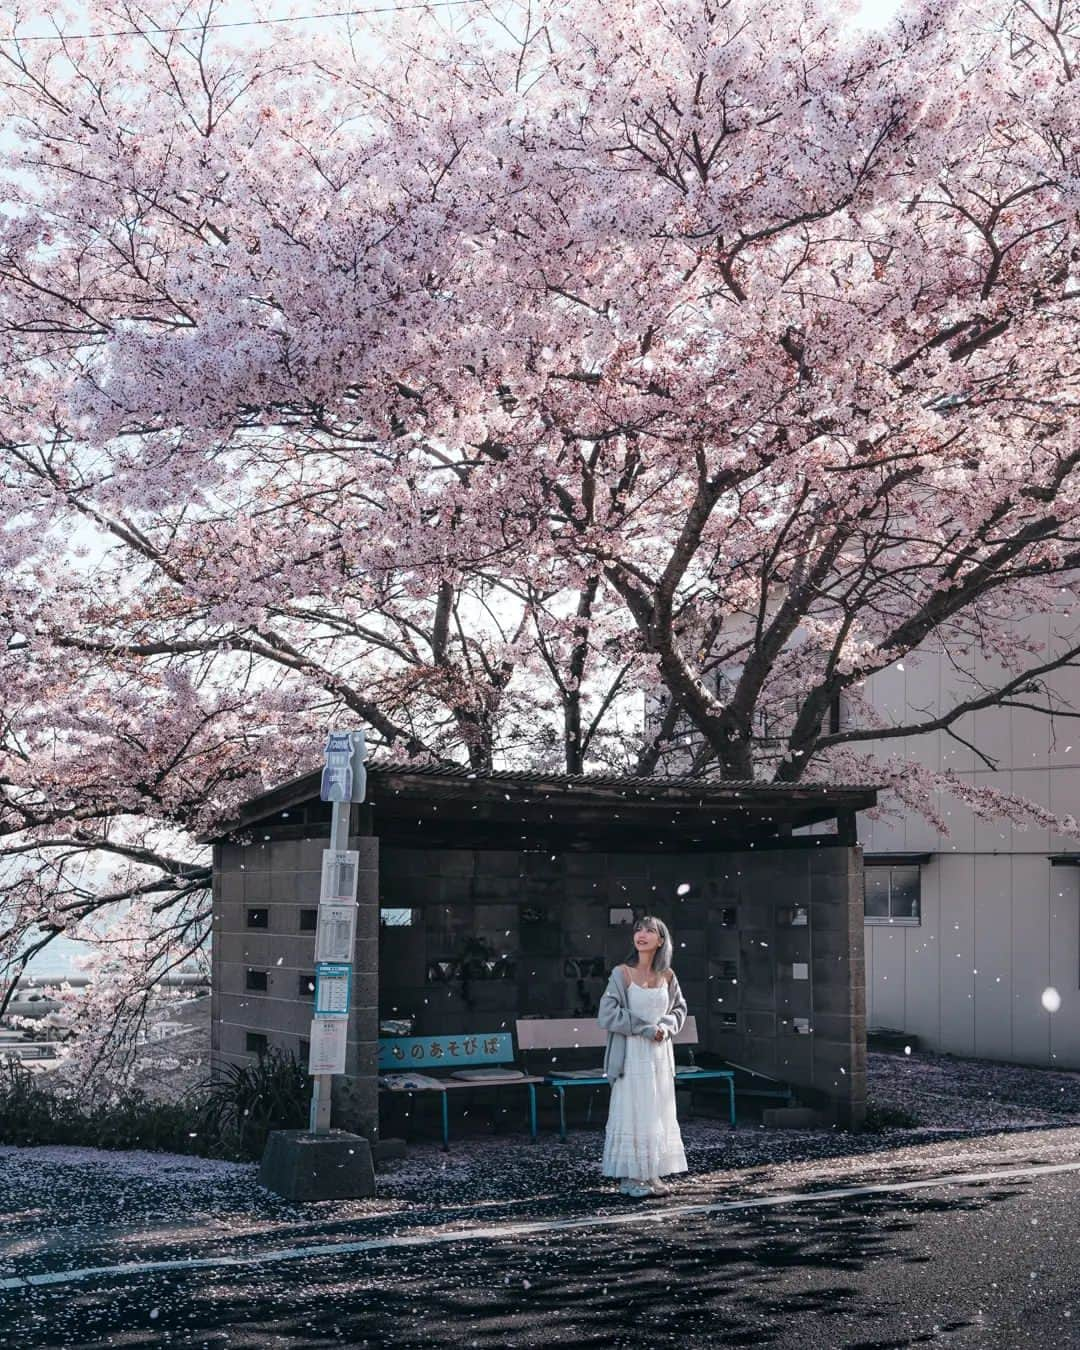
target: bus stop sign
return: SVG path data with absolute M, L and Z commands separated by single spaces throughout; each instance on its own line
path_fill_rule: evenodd
M 366 790 L 366 771 L 365 767 L 366 745 L 364 732 L 360 729 L 355 731 L 329 731 L 324 750 L 324 764 L 320 787 L 320 800 L 331 802 L 364 802 Z

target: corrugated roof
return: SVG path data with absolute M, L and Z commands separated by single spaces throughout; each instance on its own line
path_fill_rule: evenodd
M 677 776 L 639 776 L 596 773 L 575 774 L 534 770 L 490 770 L 481 772 L 456 763 L 421 765 L 372 762 L 368 767 L 368 777 L 393 774 L 413 777 L 442 778 L 451 777 L 480 782 L 513 782 L 525 785 L 555 784 L 559 785 L 622 788 L 642 790 L 682 789 L 723 794 L 750 789 L 765 792 L 824 794 L 871 790 L 863 785 L 767 783 L 755 780 L 724 780 Z
M 516 787 L 528 793 L 557 793 L 569 804 L 578 790 L 583 804 L 597 805 L 603 800 L 590 794 L 618 794 L 619 801 L 647 798 L 664 800 L 684 808 L 728 805 L 729 809 L 745 810 L 756 802 L 774 809 L 784 801 L 803 804 L 803 813 L 835 805 L 838 810 L 860 810 L 874 804 L 877 787 L 864 785 L 763 783 L 750 780 L 733 781 L 676 776 L 668 777 L 501 769 L 481 772 L 457 763 L 414 764 L 406 762 L 374 761 L 368 765 L 368 800 L 376 809 L 394 799 L 422 801 L 429 793 L 432 800 L 461 797 L 463 791 L 482 793 L 486 789 Z M 233 818 L 202 838 L 206 842 L 319 796 L 321 769 L 317 768 L 252 798 L 240 806 Z

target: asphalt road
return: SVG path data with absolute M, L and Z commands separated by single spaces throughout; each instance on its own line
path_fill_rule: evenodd
M 129 1268 L 74 1263 L 71 1250 L 0 1289 L 0 1345 L 20 1350 L 59 1346 L 355 1347 L 766 1346 L 776 1350 L 937 1346 L 1080 1348 L 1080 1165 L 1060 1154 L 1049 1164 L 1019 1138 L 994 1165 L 849 1180 L 823 1177 L 794 1192 L 711 1191 L 695 1201 L 570 1197 L 520 1211 L 513 1204 L 416 1215 L 407 1225 L 370 1220 L 313 1226 L 263 1242 L 256 1235 L 178 1252 L 165 1233 L 157 1254 L 143 1241 Z

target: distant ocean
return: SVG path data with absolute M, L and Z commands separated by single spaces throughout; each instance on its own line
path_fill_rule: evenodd
M 29 964 L 24 977 L 39 982 L 53 982 L 84 973 L 76 963 L 78 958 L 88 956 L 93 950 L 88 944 L 64 937 L 60 937 L 53 940 L 46 949 Z M 184 974 L 195 968 L 186 962 L 180 969 L 179 973 Z
M 46 949 L 31 962 L 26 971 L 26 976 L 38 979 L 54 979 L 79 973 L 74 961 L 77 957 L 89 954 L 90 948 L 84 943 L 64 937 L 58 937 L 52 941 Z

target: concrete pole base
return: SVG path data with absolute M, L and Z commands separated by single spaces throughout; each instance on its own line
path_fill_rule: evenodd
M 326 1134 L 315 1135 L 303 1130 L 280 1130 L 270 1132 L 261 1163 L 259 1179 L 261 1185 L 291 1201 L 300 1202 L 369 1197 L 375 1195 L 375 1180 L 371 1148 L 368 1140 L 362 1136 L 335 1129 Z

